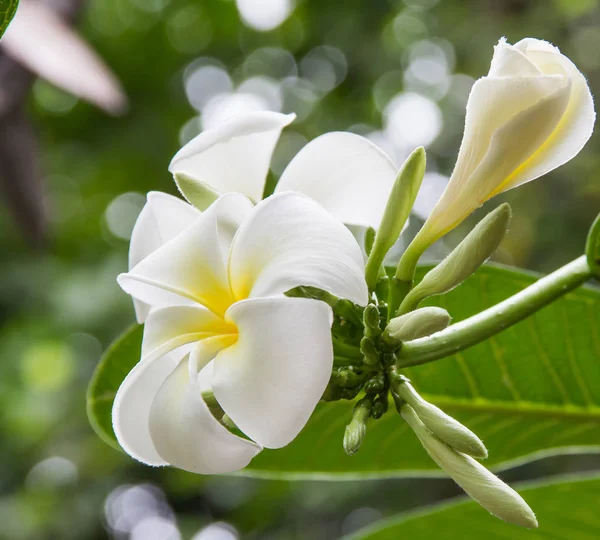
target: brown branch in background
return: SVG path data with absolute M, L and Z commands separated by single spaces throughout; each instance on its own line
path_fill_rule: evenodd
M 62 89 L 101 108 L 110 114 L 122 114 L 126 110 L 127 100 L 118 80 L 95 52 L 71 27 L 82 10 L 83 0 L 50 0 L 44 1 L 22 0 L 16 14 L 0 43 L 0 180 L 7 202 L 16 220 L 23 232 L 34 245 L 43 244 L 46 232 L 47 214 L 36 136 L 23 110 L 36 76 L 41 77 Z

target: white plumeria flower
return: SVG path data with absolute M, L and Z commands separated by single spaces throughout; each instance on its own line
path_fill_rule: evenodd
M 333 215 L 345 224 L 377 228 L 398 170 L 392 159 L 368 139 L 349 132 L 331 132 L 318 137 L 306 145 L 292 160 L 279 179 L 275 193 L 291 190 L 305 194 L 317 201 Z M 271 158 L 282 129 L 293 121 L 296 116 L 267 111 L 259 111 L 232 117 L 217 127 L 204 131 L 184 146 L 174 157 L 169 168 L 184 196 L 202 209 L 216 195 L 231 192 L 243 193 L 256 203 L 262 199 Z
M 464 133 L 457 161 L 448 186 L 413 243 L 413 249 L 421 253 L 436 240 L 445 234 L 491 197 L 537 178 L 553 170 L 576 156 L 591 136 L 595 120 L 594 104 L 587 82 L 575 65 L 554 46 L 548 42 L 527 37 L 514 45 L 509 45 L 504 38 L 496 46 L 488 75 L 475 82 L 468 99 Z
M 299 285 L 314 286 L 364 306 L 368 300 L 361 250 L 348 229 L 313 200 L 301 194 L 286 192 L 268 198 L 255 206 L 243 194 L 225 194 L 202 213 L 172 196 L 152 193 L 135 226 L 131 249 L 133 268 L 117 280 L 127 293 L 151 308 L 144 329 L 141 360 L 122 383 L 113 405 L 113 425 L 119 443 L 133 458 L 151 465 L 171 465 L 198 473 L 227 473 L 244 467 L 263 447 L 277 448 L 288 444 L 302 429 L 322 395 L 330 377 L 333 361 L 331 326 L 333 318 L 330 306 L 318 300 L 286 297 L 283 293 Z M 236 436 L 215 419 L 201 395 L 209 387 L 220 407 L 249 439 Z

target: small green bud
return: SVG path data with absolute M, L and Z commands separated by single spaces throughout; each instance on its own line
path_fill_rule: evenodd
M 419 147 L 408 157 L 400 169 L 388 199 L 379 228 L 376 234 L 372 249 L 366 264 L 365 273 L 367 283 L 370 289 L 374 289 L 378 278 L 380 268 L 387 253 L 399 237 L 409 216 L 424 176 L 426 165 L 426 157 L 424 147 Z
M 367 427 L 366 423 L 371 413 L 372 406 L 373 404 L 371 398 L 364 398 L 356 404 L 353 413 L 353 418 L 346 428 L 343 441 L 343 446 L 346 454 L 351 455 L 355 454 L 359 449 L 363 441 L 366 434 Z
M 346 388 L 355 387 L 361 384 L 364 380 L 365 376 L 356 372 L 352 367 L 344 367 L 346 368 L 341 368 L 336 371 L 332 373 L 332 379 L 339 387 Z
M 365 308 L 363 312 L 363 322 L 365 327 L 372 330 L 379 330 L 379 310 L 375 304 L 368 304 Z
M 451 318 L 447 311 L 438 307 L 424 307 L 392 319 L 389 322 L 383 334 L 383 340 L 390 345 L 412 340 L 427 336 L 444 329 L 449 325 Z
M 388 409 L 388 403 L 387 396 L 380 396 L 375 399 L 371 412 L 371 416 L 375 419 L 379 419 L 386 413 Z
M 366 336 L 361 339 L 360 346 L 360 350 L 364 357 L 364 362 L 368 365 L 372 366 L 378 364 L 380 360 L 380 356 L 378 351 L 373 340 L 369 337 Z
M 443 294 L 448 292 L 460 284 L 473 273 L 493 254 L 506 234 L 511 215 L 511 210 L 508 204 L 504 203 L 491 212 L 477 224 L 477 225 L 449 255 L 439 264 L 425 275 L 421 282 L 404 298 L 397 313 L 399 315 L 406 313 L 415 309 L 422 300 L 430 296 Z
M 207 208 L 219 197 L 220 193 L 219 193 L 207 184 L 180 172 L 178 172 L 173 175 L 176 184 L 183 197 L 191 204 L 203 212 Z
M 488 453 L 482 441 L 471 431 L 459 422 L 445 413 L 439 408 L 423 399 L 407 381 L 394 387 L 393 391 L 405 402 L 411 406 L 423 424 L 438 438 L 459 452 L 481 459 L 487 458 Z
M 366 230 L 364 240 L 365 251 L 367 255 L 368 256 L 371 252 L 373 245 L 375 237 L 376 232 L 374 228 L 369 226 Z
M 379 373 L 371 378 L 365 383 L 364 388 L 365 393 L 370 394 L 377 394 L 383 391 L 385 387 L 386 381 L 384 374 Z
M 435 436 L 423 423 L 412 407 L 406 403 L 400 406 L 400 413 L 405 420 L 413 430 L 429 455 L 464 491 L 484 508 L 497 517 L 509 523 L 527 528 L 536 528 L 538 524 L 534 513 L 519 494 L 486 469 L 478 462 L 471 457 L 463 454 L 450 447 Z

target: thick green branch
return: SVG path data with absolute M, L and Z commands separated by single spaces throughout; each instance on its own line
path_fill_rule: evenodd
M 542 278 L 535 283 L 508 299 L 476 315 L 450 326 L 446 329 L 430 336 L 405 343 L 396 354 L 397 360 L 396 365 L 400 368 L 421 364 L 444 358 L 478 343 L 494 335 L 524 319 L 560 297 L 583 284 L 592 276 L 585 256 L 582 256 L 556 271 Z

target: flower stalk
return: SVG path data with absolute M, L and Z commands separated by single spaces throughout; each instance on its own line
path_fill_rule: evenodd
M 396 367 L 401 368 L 423 364 L 449 356 L 478 343 L 496 334 L 526 318 L 555 300 L 580 286 L 593 276 L 585 256 L 581 256 L 558 270 L 542 278 L 522 291 L 492 307 L 469 318 L 454 324 L 445 329 L 430 336 L 403 343 L 396 355 Z

